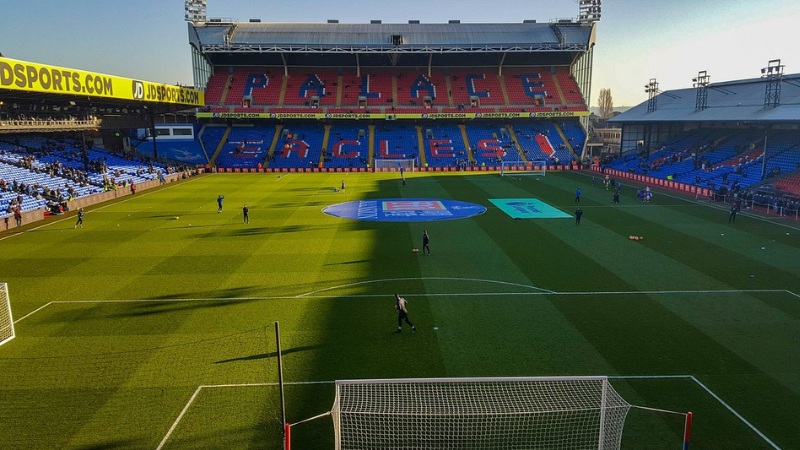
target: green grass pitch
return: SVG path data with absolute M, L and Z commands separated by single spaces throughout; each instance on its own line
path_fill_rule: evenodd
M 800 449 L 800 228 L 794 223 L 742 214 L 730 225 L 726 209 L 657 190 L 652 204 L 638 203 L 633 185 L 623 187 L 621 205 L 612 204 L 612 194 L 580 173 L 558 173 L 540 177 L 487 174 L 407 174 L 408 186 L 403 188 L 397 174 L 217 174 L 197 177 L 88 209 L 83 229 L 74 229 L 75 217 L 27 226 L 22 233 L 0 235 L 0 281 L 8 283 L 17 336 L 0 348 L 0 447 L 14 449 L 281 448 L 281 422 L 274 323 L 280 322 L 288 422 L 296 422 L 331 409 L 334 379 L 366 378 L 609 375 L 615 388 L 632 404 L 695 413 L 691 449 Z M 484 205 L 488 212 L 469 219 L 421 223 L 362 222 L 323 215 L 324 206 L 351 200 L 395 197 L 455 199 Z M 682 443 L 682 417 L 634 410 L 626 421 L 624 449 L 679 449 Z M 493 198 L 537 198 L 571 215 L 575 211 L 574 192 L 582 188 L 583 223 L 577 227 L 572 219 L 513 220 L 488 201 Z M 329 417 L 293 427 L 295 449 L 333 449 L 333 432 Z M 419 332 L 395 334 L 394 292 L 405 296 Z M 431 257 L 410 252 L 420 247 L 423 229 L 431 234 Z M 242 204 L 250 206 L 250 224 L 242 224 Z M 223 193 L 225 210 L 218 215 L 215 198 Z M 347 192 L 334 192 L 345 177 Z

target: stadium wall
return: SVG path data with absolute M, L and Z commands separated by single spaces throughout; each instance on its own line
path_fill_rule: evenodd
M 648 186 L 654 186 L 663 187 L 703 197 L 710 197 L 713 192 L 709 189 L 700 187 L 693 185 L 640 174 L 633 174 L 628 172 L 606 168 L 595 165 L 590 169 L 594 172 L 620 179 L 624 179 L 638 182 Z

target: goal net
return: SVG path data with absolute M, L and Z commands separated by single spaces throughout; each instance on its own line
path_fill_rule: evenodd
M 500 169 L 501 176 L 512 175 L 534 175 L 545 176 L 547 168 L 547 161 L 543 160 L 534 160 L 530 161 L 503 161 L 501 165 L 501 171 Z
M 0 345 L 3 345 L 15 337 L 14 325 L 11 311 L 10 298 L 8 294 L 7 283 L 0 283 Z
M 374 161 L 374 172 L 387 171 L 400 171 L 401 167 L 405 171 L 413 172 L 415 169 L 415 159 L 390 159 L 376 158 Z
M 529 377 L 524 378 L 470 378 L 383 380 L 353 380 L 336 382 L 336 396 L 332 412 L 337 450 L 389 448 L 396 449 L 522 449 L 606 450 L 619 449 L 625 420 L 631 406 L 613 388 L 605 377 Z

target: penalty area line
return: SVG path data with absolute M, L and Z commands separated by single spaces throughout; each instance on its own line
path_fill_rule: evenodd
M 640 379 L 646 380 L 669 379 L 684 379 L 691 380 L 707 393 L 775 450 L 783 450 L 770 439 L 708 387 L 692 375 L 684 375 L 676 374 L 674 375 L 612 375 L 606 378 L 611 379 L 629 380 Z M 180 422 L 203 389 L 229 388 L 252 387 L 277 387 L 281 383 L 273 382 L 267 383 L 253 383 L 231 384 L 202 385 L 197 388 L 184 407 L 166 434 L 157 448 L 157 450 L 161 450 L 167 442 L 178 426 Z M 286 382 L 283 385 L 294 386 L 311 385 L 334 384 L 336 381 L 322 381 Z
M 52 304 L 54 302 L 49 302 L 29 313 L 18 319 L 14 321 L 15 324 L 23 320 L 39 311 Z
M 240 302 L 259 300 L 331 299 L 336 298 L 347 299 L 380 298 L 393 296 L 393 293 L 372 294 L 328 295 L 312 295 L 327 291 L 335 288 L 329 288 L 298 295 L 246 297 L 183 298 L 159 299 L 116 299 L 51 301 L 15 320 L 15 324 L 54 304 L 85 304 L 108 303 L 170 303 L 193 302 L 227 302 L 233 304 Z M 443 297 L 486 297 L 509 296 L 538 296 L 553 295 L 562 296 L 611 295 L 662 295 L 685 294 L 723 294 L 784 293 L 796 298 L 800 298 L 799 294 L 789 290 L 776 289 L 752 290 L 706 290 L 614 291 L 572 292 L 557 292 L 533 287 L 541 292 L 471 292 L 449 293 L 410 293 L 406 296 Z M 516 285 L 513 283 L 506 283 L 501 284 Z M 371 283 L 366 282 L 357 284 Z
M 205 385 L 198 386 L 165 435 L 159 444 L 156 450 L 161 450 L 166 444 L 171 436 L 177 428 L 179 424 L 199 395 L 203 389 L 242 387 L 275 387 L 281 385 L 275 381 L 268 383 L 255 383 L 233 384 Z M 306 382 L 285 382 L 284 385 L 310 385 L 331 384 L 335 381 L 310 381 Z
M 688 379 L 695 383 L 744 424 L 760 437 L 769 445 L 776 450 L 782 449 L 778 446 L 739 413 L 708 387 L 692 375 L 618 375 L 616 376 L 608 376 L 609 379 L 670 379 Z
M 695 377 L 691 375 L 691 379 L 729 411 L 773 448 L 777 450 L 781 450 L 781 448 L 771 440 L 729 405 L 720 397 L 704 384 Z

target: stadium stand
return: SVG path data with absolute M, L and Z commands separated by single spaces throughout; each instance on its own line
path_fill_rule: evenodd
M 576 159 L 568 148 L 567 144 L 561 137 L 556 124 L 551 122 L 519 122 L 514 122 L 514 129 L 521 148 L 528 159 L 542 159 L 559 164 L 569 164 Z M 585 135 L 577 124 L 571 124 L 568 129 L 573 141 L 581 145 L 585 139 Z
M 274 136 L 275 130 L 274 126 L 233 126 L 226 140 L 216 158 L 218 166 L 236 168 L 256 168 L 262 166 Z
M 436 123 L 427 123 L 423 125 L 423 135 L 425 158 L 430 167 L 449 168 L 455 168 L 469 162 L 467 148 L 458 125 L 454 124 Z
M 368 135 L 369 131 L 363 123 L 338 122 L 330 128 L 329 140 L 329 144 L 327 148 L 324 166 L 334 168 L 366 168 L 368 163 L 369 153 L 368 141 L 369 137 Z
M 321 159 L 325 132 L 324 124 L 317 122 L 299 122 L 285 122 L 277 147 L 268 163 L 268 168 L 279 169 L 318 168 L 325 162 Z
M 538 107 L 554 104 L 561 104 L 562 102 L 558 96 L 555 84 L 549 71 L 544 70 L 541 68 L 532 68 L 528 69 L 510 69 L 505 72 L 504 79 L 509 98 L 510 105 L 530 105 Z M 551 107 L 546 110 L 552 110 Z
M 58 140 L 50 136 L 24 135 L 15 137 L 14 142 L 0 141 L 0 215 L 9 215 L 18 204 L 23 212 L 43 208 L 57 213 L 69 209 L 69 201 L 136 183 L 142 183 L 156 178 L 168 170 L 163 165 L 121 158 L 103 149 L 86 150 L 85 159 L 81 150 L 68 141 Z
M 374 140 L 375 144 L 374 155 L 375 158 L 389 159 L 418 159 L 419 155 L 419 138 L 417 129 L 413 124 L 399 123 L 393 124 L 387 123 L 383 123 L 374 127 Z
M 490 122 L 475 124 L 469 124 L 465 129 L 474 162 L 478 166 L 492 166 L 496 165 L 502 161 L 520 161 L 521 157 L 513 140 L 507 128 L 502 124 Z
M 580 107 L 585 108 L 584 100 L 579 91 L 577 84 L 571 74 L 565 71 L 560 70 L 555 73 L 555 79 L 562 95 L 565 104 L 577 105 L 581 105 Z M 561 110 L 565 110 L 562 106 Z
M 206 85 L 205 98 L 206 105 L 218 105 L 223 103 L 223 94 L 229 82 L 229 75 L 227 67 L 217 67 L 216 72 L 211 77 Z
M 473 107 L 483 105 L 504 105 L 506 104 L 503 94 L 503 89 L 496 73 L 491 71 L 477 70 L 468 71 L 464 70 L 451 71 L 450 78 L 451 80 L 453 103 L 457 105 L 463 105 L 467 107 Z M 477 97 L 477 103 L 473 105 L 472 100 Z
M 523 107 L 536 108 L 541 112 L 553 111 L 554 106 L 563 111 L 586 111 L 586 104 L 573 77 L 567 72 L 558 71 L 553 75 L 550 68 L 535 67 L 528 70 L 510 69 L 505 76 L 500 77 L 490 68 L 463 69 L 433 68 L 430 72 L 405 68 L 398 68 L 390 72 L 373 69 L 364 72 L 359 76 L 356 70 L 290 69 L 284 89 L 284 78 L 275 67 L 241 67 L 233 68 L 222 66 L 210 77 L 207 86 L 207 102 L 212 112 L 228 112 L 227 107 L 268 107 L 273 111 L 289 112 L 288 107 L 319 107 L 333 113 L 353 112 L 361 109 L 426 108 L 444 112 L 458 112 L 482 106 L 489 107 L 486 112 L 495 112 L 497 107 L 506 108 L 515 107 L 514 113 Z M 252 112 L 252 110 L 238 109 L 235 112 Z M 425 98 L 430 98 L 430 104 L 425 105 Z

